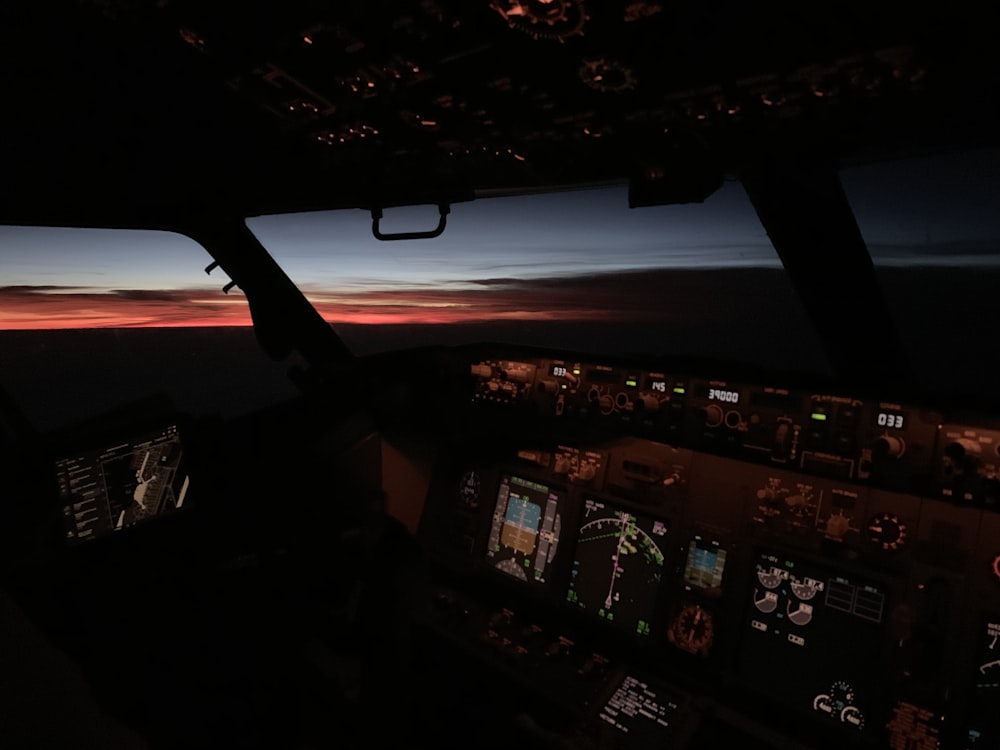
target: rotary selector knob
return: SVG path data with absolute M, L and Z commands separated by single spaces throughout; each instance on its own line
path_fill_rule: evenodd
M 897 515 L 887 512 L 877 514 L 871 519 L 866 529 L 869 540 L 873 543 L 880 546 L 883 550 L 894 552 L 898 551 L 904 547 L 908 540 L 908 533 L 906 525 Z
M 981 445 L 977 441 L 966 438 L 960 438 L 948 444 L 944 450 L 943 470 L 946 475 L 962 475 L 966 473 L 974 473 L 978 466 L 981 453 Z
M 599 402 L 599 407 L 602 414 L 609 415 L 613 413 L 615 409 L 615 399 L 609 394 L 600 395 Z
M 554 395 L 558 393 L 560 389 L 560 385 L 557 381 L 550 379 L 544 379 L 539 382 L 537 386 L 539 392 L 551 395 Z
M 981 447 L 978 442 L 967 438 L 963 438 L 954 441 L 947 445 L 945 449 L 945 456 L 956 462 L 967 460 L 976 460 L 981 454 Z
M 724 417 L 724 413 L 721 407 L 716 404 L 710 404 L 704 408 L 705 420 L 706 427 L 717 427 L 722 424 Z
M 872 454 L 875 459 L 886 458 L 891 458 L 898 459 L 905 453 L 906 447 L 905 441 L 900 437 L 892 435 L 883 435 L 876 439 L 872 447 Z
M 635 407 L 651 413 L 656 412 L 660 407 L 660 401 L 655 396 L 647 394 L 642 394 L 635 402 Z

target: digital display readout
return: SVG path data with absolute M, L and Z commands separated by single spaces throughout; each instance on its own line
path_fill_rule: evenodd
M 875 422 L 876 426 L 880 427 L 896 429 L 903 429 L 905 421 L 903 413 L 888 411 L 877 411 L 875 415 Z
M 662 373 L 649 373 L 645 378 L 644 386 L 646 390 L 658 393 L 667 393 L 667 384 L 666 379 Z
M 739 392 L 712 387 L 709 387 L 707 396 L 709 400 L 718 401 L 726 403 L 736 404 L 739 403 L 740 396 Z
M 620 738 L 613 746 L 637 750 L 641 748 L 670 746 L 678 711 L 681 704 L 680 699 L 642 679 L 626 674 L 598 714 L 600 720 L 614 729 Z
M 551 368 L 550 375 L 557 377 L 566 377 L 568 374 L 567 366 L 563 365 L 554 364 Z

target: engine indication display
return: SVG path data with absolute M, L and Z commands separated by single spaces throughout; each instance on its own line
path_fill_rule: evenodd
M 560 495 L 545 485 L 515 476 L 504 476 L 501 480 L 492 522 L 486 556 L 489 563 L 495 568 L 510 576 L 526 582 L 546 584 L 558 546 L 561 528 Z
M 567 600 L 609 622 L 642 636 L 649 635 L 651 618 L 664 563 L 663 545 L 668 530 L 665 522 L 587 498 L 579 531 Z
M 986 619 L 983 628 L 983 635 L 980 642 L 978 658 L 979 663 L 975 683 L 977 690 L 985 692 L 991 691 L 995 694 L 1000 694 L 1000 616 Z
M 864 730 L 871 700 L 878 692 L 880 675 L 879 660 L 888 594 L 883 586 L 862 580 L 811 562 L 768 551 L 757 552 L 756 569 L 748 599 L 747 627 L 739 657 L 739 671 L 747 680 L 782 701 L 853 730 Z
M 989 613 L 984 612 L 981 617 L 977 640 L 975 667 L 972 680 L 973 689 L 968 704 L 966 716 L 967 721 L 968 741 L 965 747 L 969 750 L 985 750 L 1000 746 L 1000 717 L 997 712 L 997 707 L 1000 702 L 1000 613 L 995 612 Z

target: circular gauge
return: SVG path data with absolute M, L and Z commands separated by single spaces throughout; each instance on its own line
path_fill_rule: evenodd
M 821 591 L 820 586 L 812 581 L 808 581 L 805 583 L 800 583 L 792 581 L 790 585 L 793 594 L 799 599 L 806 601 L 813 599 L 818 591 Z
M 621 63 L 610 59 L 601 58 L 594 60 L 584 61 L 583 65 L 579 70 L 580 79 L 588 86 L 596 90 L 604 92 L 620 92 L 636 88 L 636 82 L 633 72 Z
M 882 512 L 873 517 L 869 522 L 866 528 L 869 541 L 887 551 L 893 552 L 901 550 L 906 544 L 908 540 L 908 532 L 905 523 L 895 514 L 888 512 Z
M 831 685 L 830 692 L 830 696 L 832 700 L 837 706 L 842 708 L 853 704 L 855 697 L 854 688 L 848 683 L 842 680 L 836 682 Z
M 492 0 L 490 6 L 503 17 L 511 28 L 520 30 L 536 39 L 543 38 L 562 40 L 581 33 L 588 16 L 582 0 Z
M 854 704 L 855 698 L 855 692 L 852 686 L 846 681 L 838 680 L 831 685 L 828 693 L 820 694 L 813 699 L 813 708 L 817 711 L 852 727 L 859 729 L 864 727 L 864 717 L 862 711 Z
M 993 560 L 991 566 L 991 571 L 994 577 L 998 581 L 1000 581 L 1000 555 L 997 555 Z
M 864 715 L 858 707 L 852 705 L 848 705 L 841 711 L 840 716 L 841 722 L 859 730 L 864 728 Z
M 758 569 L 757 574 L 758 579 L 765 588 L 770 589 L 774 589 L 778 587 L 783 579 L 779 572 L 776 572 L 776 569 L 772 568 L 768 571 Z
M 668 634 L 668 640 L 684 652 L 697 655 L 708 655 L 714 641 L 714 625 L 712 615 L 704 608 L 698 605 L 690 604 L 683 607 L 671 625 Z
M 478 507 L 481 487 L 481 481 L 477 472 L 473 471 L 468 471 L 462 477 L 458 486 L 458 496 L 463 505 L 469 508 L 473 509 Z

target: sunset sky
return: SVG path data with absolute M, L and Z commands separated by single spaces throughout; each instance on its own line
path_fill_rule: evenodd
M 435 240 L 381 243 L 371 236 L 370 217 L 360 210 L 252 218 L 248 224 L 324 317 L 332 323 L 446 323 L 496 320 L 605 321 L 633 319 L 657 298 L 657 291 L 642 280 L 669 270 L 781 266 L 740 184 L 728 183 L 704 204 L 629 210 L 624 186 L 544 195 L 483 199 L 453 206 L 445 235 Z M 169 233 L 78 229 L 0 227 L 0 329 L 248 325 L 247 302 L 238 289 L 222 295 L 227 278 L 220 270 L 207 277 L 203 269 L 213 259 L 191 239 Z M 843 172 L 845 187 L 876 262 L 885 265 L 998 265 L 1000 206 L 994 190 L 1000 160 L 972 157 L 927 159 L 884 167 L 863 167 Z M 381 228 L 386 232 L 433 228 L 438 221 L 435 207 L 388 209 Z M 963 192 L 960 200 L 942 201 L 941 174 L 948 175 Z

